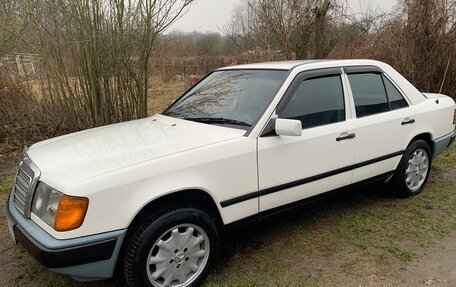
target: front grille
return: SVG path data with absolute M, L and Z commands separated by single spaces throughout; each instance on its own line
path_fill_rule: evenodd
M 40 171 L 30 158 L 25 153 L 23 157 L 19 162 L 16 176 L 12 194 L 12 200 L 17 210 L 21 213 L 26 217 L 30 217 L 31 203 L 33 197 L 34 189 L 36 185 L 40 175 Z
M 13 201 L 17 209 L 23 214 L 25 214 L 25 212 L 27 204 L 27 198 L 31 188 L 32 182 L 32 177 L 27 174 L 21 167 L 19 167 L 16 178 L 16 182 L 14 188 L 14 194 Z

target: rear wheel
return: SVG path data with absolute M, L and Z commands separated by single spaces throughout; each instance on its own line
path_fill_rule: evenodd
M 200 210 L 192 208 L 181 208 L 176 210 L 155 213 L 147 217 L 143 224 L 134 232 L 126 246 L 124 268 L 126 280 L 130 286 L 177 286 L 182 287 L 198 285 L 204 280 L 213 264 L 218 247 L 219 238 L 215 220 L 206 213 Z
M 407 197 L 419 194 L 422 190 L 428 179 L 431 167 L 431 152 L 428 144 L 422 140 L 417 140 L 408 146 L 394 175 L 393 182 L 395 185 L 397 194 L 402 197 Z

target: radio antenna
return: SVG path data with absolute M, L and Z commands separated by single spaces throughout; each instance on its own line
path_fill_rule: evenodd
M 439 92 L 439 94 L 441 94 L 444 84 L 446 78 L 450 63 L 451 59 L 451 55 L 452 56 L 451 54 L 448 60 L 446 68 L 443 79 L 441 85 Z

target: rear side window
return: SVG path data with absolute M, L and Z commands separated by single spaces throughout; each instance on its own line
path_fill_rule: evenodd
M 373 73 L 363 73 L 361 74 L 349 74 L 348 76 L 354 99 L 357 117 L 359 118 L 384 112 L 389 111 L 389 105 L 381 74 Z
M 343 121 L 345 120 L 345 114 L 344 95 L 340 75 L 338 75 L 304 80 L 298 87 L 282 111 L 279 112 L 279 117 L 284 118 L 300 120 L 304 129 Z
M 382 76 L 385 85 L 385 89 L 386 89 L 390 105 L 390 109 L 393 110 L 408 107 L 408 103 L 407 102 L 403 97 L 402 95 L 392 83 L 383 75 Z

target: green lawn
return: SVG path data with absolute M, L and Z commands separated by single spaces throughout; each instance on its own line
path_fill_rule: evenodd
M 333 199 L 240 230 L 235 234 L 229 234 L 219 260 L 207 281 L 205 286 L 344 286 L 348 282 L 354 283 L 368 274 L 386 276 L 394 270 L 407 267 L 415 257 L 450 232 L 456 230 L 456 144 L 434 162 L 430 179 L 423 193 L 418 196 L 407 199 L 398 199 L 391 195 L 391 186 L 370 186 L 359 191 L 345 194 Z M 11 266 L 11 268 L 0 267 L 0 276 L 7 286 L 122 286 L 117 279 L 92 283 L 78 283 L 66 277 L 51 273 L 37 264 L 19 247 L 13 247 L 8 258 L 0 258 L 0 266 Z M 5 176 L 0 179 L 0 204 L 3 209 L 6 195 L 12 185 L 12 177 Z M 0 236 L 3 243 L 9 240 L 5 224 L 1 224 Z M 10 269 L 15 269 L 11 274 L 1 274 Z

